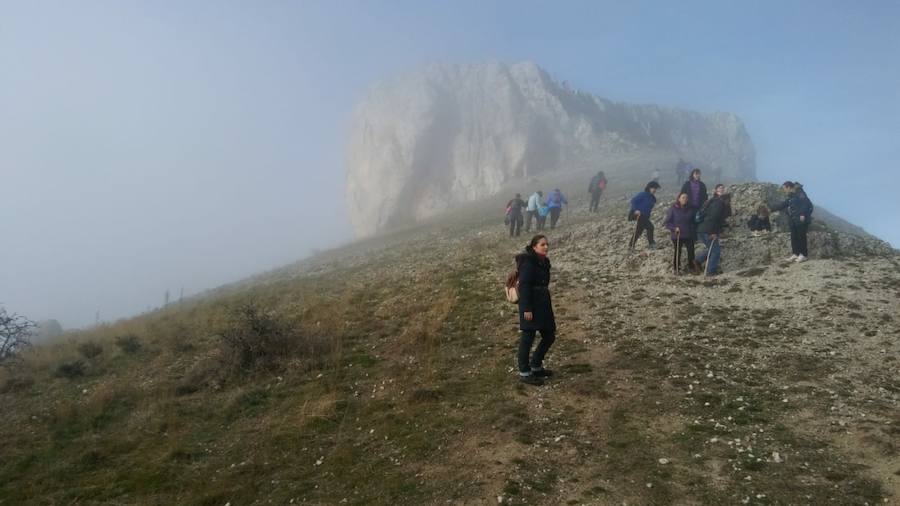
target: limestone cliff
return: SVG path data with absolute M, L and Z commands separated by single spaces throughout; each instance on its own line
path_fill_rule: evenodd
M 436 65 L 374 86 L 356 110 L 352 121 L 347 157 L 347 197 L 350 218 L 357 236 L 368 236 L 384 230 L 416 222 L 459 204 L 493 195 L 505 185 L 552 172 L 603 168 L 603 161 L 617 156 L 646 152 L 671 154 L 673 164 L 680 156 L 706 167 L 716 167 L 727 180 L 751 180 L 755 178 L 755 155 L 753 145 L 740 119 L 732 113 L 703 113 L 653 105 L 637 105 L 615 102 L 571 89 L 556 82 L 534 63 L 507 64 L 492 63 L 477 65 Z

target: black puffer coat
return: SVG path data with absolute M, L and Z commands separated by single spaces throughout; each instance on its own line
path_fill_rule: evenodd
M 556 324 L 549 289 L 551 262 L 545 257 L 541 257 L 528 246 L 525 253 L 517 255 L 516 259 L 519 275 L 519 300 L 518 305 L 520 326 L 520 330 L 556 330 Z M 530 321 L 525 321 L 524 312 L 532 312 L 534 318 Z

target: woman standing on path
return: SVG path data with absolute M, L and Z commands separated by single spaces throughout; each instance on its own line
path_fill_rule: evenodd
M 688 194 L 681 192 L 676 201 L 668 211 L 664 222 L 664 226 L 671 231 L 671 239 L 675 248 L 673 259 L 673 269 L 676 274 L 680 273 L 680 262 L 681 246 L 685 246 L 687 253 L 687 266 L 690 271 L 694 271 L 695 250 L 694 245 L 695 228 L 694 223 L 694 211 L 688 207 Z
M 539 385 L 543 384 L 543 378 L 552 376 L 552 371 L 543 368 L 543 360 L 555 339 L 556 326 L 549 289 L 551 264 L 548 258 L 549 243 L 545 235 L 539 234 L 533 237 L 523 252 L 515 257 L 518 268 L 518 288 L 519 296 L 518 307 L 521 334 L 517 358 L 520 379 L 524 384 Z M 541 340 L 532 356 L 531 349 L 538 331 L 540 331 Z

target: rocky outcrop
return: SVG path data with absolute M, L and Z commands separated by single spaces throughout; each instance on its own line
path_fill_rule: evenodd
M 413 223 L 462 203 L 493 195 L 506 185 L 551 172 L 603 168 L 604 160 L 641 152 L 670 154 L 673 165 L 679 156 L 703 166 L 714 168 L 729 180 L 751 180 L 755 178 L 755 151 L 741 120 L 732 113 L 703 113 L 651 105 L 634 105 L 615 102 L 568 88 L 553 80 L 546 72 L 533 63 L 512 64 L 495 63 L 478 65 L 435 65 L 402 77 L 375 85 L 356 111 L 351 126 L 347 159 L 347 198 L 350 218 L 358 237 Z

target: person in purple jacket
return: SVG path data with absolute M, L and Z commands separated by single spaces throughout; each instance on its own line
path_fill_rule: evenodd
M 701 170 L 694 168 L 690 174 L 690 179 L 683 184 L 680 192 L 688 194 L 688 207 L 693 208 L 695 212 L 701 209 L 708 199 L 707 187 L 701 179 Z
M 692 272 L 694 271 L 695 251 L 694 236 L 695 238 L 694 210 L 688 207 L 688 203 L 689 197 L 687 193 L 682 192 L 668 211 L 664 222 L 664 226 L 671 231 L 671 239 L 675 247 L 675 251 L 673 257 L 673 266 L 674 272 L 681 273 L 680 262 L 680 254 L 681 246 L 685 246 L 687 253 L 687 263 L 688 269 Z

